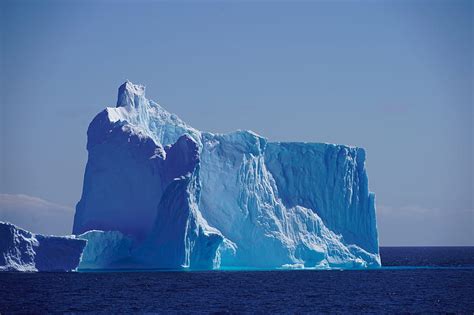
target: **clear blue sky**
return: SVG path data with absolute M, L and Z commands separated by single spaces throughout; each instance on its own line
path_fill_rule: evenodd
M 0 193 L 28 195 L 73 208 L 80 197 L 86 158 L 86 132 L 89 121 L 102 109 L 115 103 L 118 86 L 127 79 L 147 86 L 147 95 L 198 129 L 216 132 L 250 129 L 272 140 L 330 142 L 361 146 L 367 149 L 370 186 L 377 196 L 381 245 L 441 245 L 474 244 L 473 163 L 473 1 L 387 1 L 285 2 L 232 2 L 224 5 L 214 2 L 151 2 L 1 1 L 0 27 L 1 31 L 1 174 Z

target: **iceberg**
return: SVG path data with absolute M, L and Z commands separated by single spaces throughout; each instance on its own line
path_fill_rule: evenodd
M 76 270 L 80 262 L 82 253 L 87 241 L 82 239 L 78 239 L 73 236 L 49 236 L 31 233 L 12 224 L 5 222 L 0 222 L 0 271 L 72 271 Z
M 107 108 L 93 119 L 88 129 L 88 160 L 84 177 L 83 193 L 76 207 L 73 233 L 89 240 L 80 265 L 86 268 L 106 269 L 115 267 L 189 269 L 269 268 L 371 268 L 380 266 L 375 210 L 375 195 L 369 191 L 365 165 L 366 153 L 362 148 L 320 143 L 274 143 L 253 132 L 240 130 L 229 134 L 215 134 L 194 129 L 156 103 L 145 98 L 145 87 L 128 82 L 120 86 L 116 106 Z

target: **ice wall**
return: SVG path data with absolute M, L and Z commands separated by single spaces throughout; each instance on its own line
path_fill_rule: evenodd
M 48 236 L 31 233 L 12 224 L 0 221 L 0 271 L 73 271 L 78 267 L 82 252 L 86 244 L 85 240 L 73 238 L 75 236 Z
M 368 178 L 365 166 L 365 159 L 366 155 L 364 149 L 339 145 L 319 143 L 268 143 L 265 155 L 265 164 L 273 176 L 277 185 L 279 195 L 287 207 L 299 205 L 311 209 L 318 214 L 330 229 L 344 237 L 345 242 L 359 246 L 370 252 L 378 253 L 378 239 L 376 226 L 374 194 L 369 192 L 368 185 Z
M 215 135 L 204 132 L 202 138 L 203 146 L 201 164 L 201 183 L 202 191 L 199 208 L 210 224 L 236 245 L 237 249 L 234 255 L 230 257 L 222 256 L 220 267 L 250 267 L 271 268 L 277 266 L 285 266 L 300 265 L 308 268 L 316 266 L 354 268 L 378 265 L 377 255 L 368 254 L 363 260 L 355 247 L 347 246 L 343 238 L 329 229 L 314 209 L 297 204 L 286 205 L 281 198 L 272 173 L 268 170 L 265 162 L 268 146 L 266 139 L 248 131 L 240 131 L 225 135 Z M 294 160 L 290 160 L 295 165 L 307 163 L 304 159 Z
M 87 240 L 87 244 L 83 252 L 80 263 L 78 267 L 79 270 L 90 269 L 102 269 L 115 268 L 120 269 L 133 267 L 131 260 L 131 254 L 134 243 L 133 238 L 126 236 L 120 232 L 116 231 L 103 231 L 93 230 L 77 236 L 77 238 Z

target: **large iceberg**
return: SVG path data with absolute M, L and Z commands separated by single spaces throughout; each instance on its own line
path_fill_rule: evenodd
M 73 233 L 89 240 L 82 259 L 84 268 L 189 268 L 193 269 L 258 268 L 364 268 L 380 266 L 374 196 L 368 189 L 368 179 L 365 167 L 365 151 L 361 148 L 319 143 L 273 143 L 250 131 L 238 131 L 228 134 L 214 134 L 194 129 L 153 101 L 146 99 L 144 87 L 127 81 L 119 89 L 117 106 L 107 108 L 96 116 L 89 126 L 87 147 L 89 155 L 85 173 L 83 192 L 76 209 Z M 112 249 L 106 250 L 108 243 L 113 244 Z
M 87 241 L 82 239 L 78 239 L 73 236 L 48 236 L 31 233 L 12 224 L 0 221 L 0 271 L 74 271 L 79 265 L 82 253 Z

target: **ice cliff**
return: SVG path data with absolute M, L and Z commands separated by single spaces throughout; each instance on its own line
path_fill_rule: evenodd
M 73 271 L 78 267 L 83 250 L 86 244 L 86 240 L 77 239 L 73 236 L 66 237 L 54 236 L 48 236 L 32 233 L 22 229 L 12 224 L 4 222 L 0 222 L 0 271 Z
M 119 88 L 117 105 L 106 109 L 97 115 L 89 126 L 87 147 L 89 155 L 85 173 L 82 197 L 76 208 L 73 233 L 89 240 L 80 265 L 85 268 L 188 268 L 195 269 L 230 268 L 363 268 L 380 266 L 376 225 L 374 195 L 369 192 L 364 150 L 347 146 L 315 143 L 272 143 L 251 131 L 238 131 L 228 134 L 214 134 L 194 129 L 153 101 L 146 99 L 144 87 L 127 82 Z

